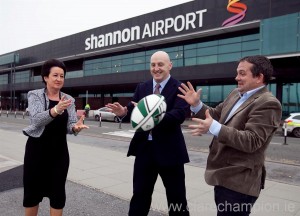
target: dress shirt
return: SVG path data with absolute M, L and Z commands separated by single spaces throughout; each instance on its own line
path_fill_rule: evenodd
M 171 76 L 169 75 L 167 79 L 166 79 L 160 83 L 159 82 L 160 86 L 159 91 L 161 93 L 163 89 L 169 80 Z M 155 82 L 154 78 L 153 80 L 153 92 L 154 94 L 156 84 L 158 83 L 156 82 Z M 148 137 L 148 140 L 152 140 L 151 130 Z
M 160 93 L 161 93 L 163 89 L 169 80 L 171 76 L 169 74 L 169 77 L 160 83 L 158 84 L 160 84 L 160 88 L 159 89 Z M 156 84 L 158 83 L 153 79 L 153 92 L 154 94 Z
M 225 124 L 228 120 L 241 105 L 250 97 L 259 90 L 266 86 L 265 85 L 249 91 L 248 91 L 242 95 L 240 93 L 240 98 L 237 102 L 233 107 L 230 112 L 225 122 Z M 210 133 L 217 137 L 220 131 L 222 125 L 217 121 L 215 120 L 214 119 L 209 129 L 209 132 L 207 133 Z M 190 108 L 192 112 L 196 113 L 201 109 L 203 105 L 202 101 L 200 101 L 200 103 L 198 106 L 194 107 L 191 106 Z

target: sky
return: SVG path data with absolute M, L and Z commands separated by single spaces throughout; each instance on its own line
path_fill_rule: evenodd
M 123 20 L 144 14 L 184 3 L 193 0 L 0 0 L 0 55 L 46 42 L 52 40 L 87 30 Z

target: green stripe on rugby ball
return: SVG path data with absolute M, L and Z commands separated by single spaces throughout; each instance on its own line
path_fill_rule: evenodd
M 133 110 L 131 116 L 131 123 L 133 127 L 136 131 L 145 131 L 153 129 L 162 119 L 166 110 L 166 104 L 164 100 L 161 100 L 162 95 L 160 95 L 152 94 L 145 97 L 140 100 L 137 105 Z

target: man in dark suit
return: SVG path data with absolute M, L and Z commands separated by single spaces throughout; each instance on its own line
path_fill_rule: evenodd
M 166 190 L 167 199 L 168 203 L 169 215 L 189 215 L 186 198 L 185 179 L 184 164 L 189 162 L 189 158 L 180 125 L 184 122 L 186 114 L 188 110 L 188 104 L 182 99 L 176 96 L 179 92 L 178 88 L 181 83 L 170 76 L 170 71 L 172 67 L 172 63 L 167 53 L 162 51 L 158 51 L 151 56 L 150 67 L 150 71 L 153 79 L 138 85 L 133 97 L 133 102 L 124 107 L 117 103 L 109 104 L 105 105 L 110 108 L 116 115 L 121 116 L 129 115 L 137 102 L 146 96 L 155 93 L 159 93 L 165 97 L 167 106 L 167 110 L 163 119 L 157 126 L 150 131 L 142 132 L 136 132 L 130 144 L 127 156 L 135 156 L 134 172 L 133 179 L 133 195 L 130 203 L 129 216 L 147 216 L 151 205 L 151 199 L 155 183 L 159 174 L 161 177 Z M 154 89 L 157 85 L 157 90 Z
M 177 95 L 181 98 L 186 100 L 191 106 L 191 110 L 196 113 L 193 119 L 197 124 L 189 126 L 193 135 L 201 135 L 205 133 L 210 133 L 214 135 L 210 148 L 205 175 L 205 179 L 208 184 L 215 186 L 215 200 L 218 212 L 217 216 L 232 216 L 237 215 L 241 216 L 250 215 L 252 207 L 258 197 L 261 190 L 264 186 L 265 176 L 265 169 L 264 165 L 265 157 L 265 152 L 269 144 L 274 133 L 277 129 L 280 123 L 282 113 L 280 102 L 268 91 L 266 86 L 269 82 L 272 76 L 273 68 L 269 60 L 263 56 L 252 56 L 242 58 L 238 63 L 236 80 L 239 86 L 233 90 L 225 100 L 214 108 L 209 107 L 200 101 L 201 89 L 196 92 L 191 84 L 186 85 L 184 84 L 179 88 L 183 95 Z

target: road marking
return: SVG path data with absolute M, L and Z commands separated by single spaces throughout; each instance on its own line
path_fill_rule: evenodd
M 103 134 L 115 136 L 119 136 L 123 137 L 132 138 L 135 132 L 134 130 L 130 130 L 126 131 L 118 131 L 103 133 Z
M 282 145 L 283 143 L 270 142 L 271 145 Z
M 125 131 L 117 131 L 102 133 L 107 135 L 118 136 L 123 137 L 132 138 L 135 132 L 135 130 L 129 130 Z M 188 130 L 183 130 L 182 129 L 183 133 L 188 133 Z
M 0 170 L 2 168 L 6 168 L 7 167 L 20 165 L 21 164 L 10 161 L 4 161 L 0 162 Z
M 89 127 L 100 128 L 100 126 L 98 125 L 93 125 L 85 124 L 89 126 Z M 101 126 L 101 128 L 109 128 L 111 127 L 105 126 Z
M 22 164 L 21 162 L 15 160 L 2 155 L 0 155 L 0 169 L 13 166 L 18 166 Z

